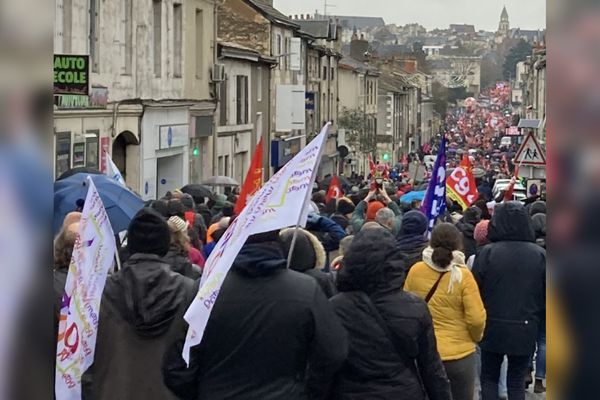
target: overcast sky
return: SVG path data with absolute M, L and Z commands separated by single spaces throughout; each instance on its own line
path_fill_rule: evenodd
M 452 23 L 459 23 L 473 24 L 477 30 L 496 31 L 503 5 L 507 7 L 511 27 L 519 27 L 523 29 L 538 29 L 546 27 L 546 0 L 326 0 L 333 7 L 328 7 L 328 14 L 338 15 L 369 16 L 383 17 L 387 25 L 393 23 L 400 25 L 416 22 L 424 26 L 429 30 L 437 27 L 446 28 Z M 274 6 L 286 15 L 314 13 L 316 9 L 322 15 L 325 0 L 274 0 Z

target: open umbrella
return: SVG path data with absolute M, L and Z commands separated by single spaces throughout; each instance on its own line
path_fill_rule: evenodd
M 414 200 L 418 200 L 422 201 L 424 198 L 427 191 L 428 190 L 423 190 L 421 191 L 412 191 L 403 195 L 400 199 L 401 202 L 408 203 L 412 202 Z
M 212 186 L 239 186 L 239 183 L 234 179 L 230 177 L 224 176 L 213 176 L 202 182 L 203 185 Z
M 59 232 L 65 216 L 70 212 L 76 210 L 76 204 L 78 200 L 85 200 L 88 191 L 87 176 L 90 176 L 96 187 L 106 210 L 114 232 L 117 233 L 127 229 L 130 221 L 135 215 L 144 205 L 143 200 L 123 186 L 115 180 L 103 174 L 77 173 L 54 183 L 54 205 L 53 230 L 55 234 Z
M 182 192 L 190 195 L 195 198 L 201 197 L 206 198 L 212 199 L 214 196 L 210 188 L 206 186 L 199 184 L 188 184 L 181 188 Z

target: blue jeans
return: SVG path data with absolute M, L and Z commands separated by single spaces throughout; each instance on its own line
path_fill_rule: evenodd
M 501 368 L 504 358 L 504 354 L 493 353 L 482 350 L 481 358 L 482 362 L 481 382 L 482 392 L 482 400 L 498 400 L 499 396 L 499 384 Z M 529 366 L 530 356 L 518 356 L 508 355 L 507 384 L 507 392 L 509 400 L 525 400 L 525 375 Z
M 545 321 L 540 325 L 540 329 L 536 340 L 537 350 L 535 356 L 535 378 L 542 380 L 546 378 L 546 332 Z M 533 355 L 530 364 L 531 369 L 533 369 Z

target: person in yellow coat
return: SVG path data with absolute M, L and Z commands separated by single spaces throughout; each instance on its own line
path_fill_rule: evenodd
M 462 234 L 454 225 L 447 223 L 437 224 L 433 231 L 429 245 L 423 252 L 423 261 L 416 264 L 411 268 L 406 280 L 404 289 L 424 299 L 427 303 L 432 316 L 438 351 L 444 364 L 449 379 L 454 400 L 473 400 L 476 372 L 476 345 L 482 338 L 485 326 L 486 313 L 477 284 L 471 272 L 465 265 L 465 257 L 462 251 Z

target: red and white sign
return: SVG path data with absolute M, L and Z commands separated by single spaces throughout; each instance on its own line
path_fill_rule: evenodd
M 518 165 L 541 166 L 546 166 L 546 160 L 545 155 L 541 147 L 533 133 L 529 132 L 525 138 L 515 157 L 514 163 Z

